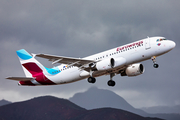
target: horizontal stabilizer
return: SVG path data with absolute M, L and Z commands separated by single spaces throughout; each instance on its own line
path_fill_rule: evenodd
M 19 81 L 27 81 L 34 80 L 36 78 L 30 77 L 7 77 L 6 79 L 14 80 Z

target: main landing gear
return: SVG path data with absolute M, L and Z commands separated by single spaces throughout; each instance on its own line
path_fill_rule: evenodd
M 90 77 L 87 79 L 89 83 L 95 83 L 96 81 L 97 80 L 93 77 Z
M 114 83 L 116 82 L 111 79 L 115 76 L 115 73 L 110 73 L 110 79 L 107 83 L 108 85 L 113 87 L 113 85 L 114 87 L 116 83 Z M 95 83 L 96 81 L 97 80 L 93 77 L 90 77 L 86 80 L 90 83 Z
M 158 68 L 159 66 L 156 62 L 156 57 L 154 56 L 152 57 L 151 58 L 154 64 L 153 66 L 154 68 Z
M 108 85 L 113 87 L 114 85 L 115 87 L 115 81 L 111 80 L 110 79 L 107 83 Z
M 110 79 L 107 83 L 108 85 L 113 87 L 114 85 L 115 87 L 115 81 L 112 80 L 112 79 L 115 75 L 115 73 L 110 73 Z
M 92 76 L 93 72 L 94 71 L 90 70 L 90 77 L 86 80 L 90 83 L 95 83 L 96 81 L 97 80 L 93 77 Z

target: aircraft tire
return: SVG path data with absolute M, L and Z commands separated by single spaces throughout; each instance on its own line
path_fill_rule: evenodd
M 113 87 L 114 85 L 115 87 L 115 81 L 111 80 L 109 80 L 108 83 L 108 85 Z
M 89 77 L 88 80 L 89 83 L 95 83 L 96 81 L 97 80 L 93 77 Z
M 158 68 L 160 66 L 158 64 L 154 64 L 153 66 L 154 68 Z

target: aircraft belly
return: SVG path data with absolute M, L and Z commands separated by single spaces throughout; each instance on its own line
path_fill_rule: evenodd
M 94 72 L 93 73 L 93 77 L 98 77 L 103 75 L 108 74 L 107 71 L 96 71 Z

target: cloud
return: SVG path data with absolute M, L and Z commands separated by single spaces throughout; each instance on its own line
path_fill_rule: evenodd
M 180 37 L 179 31 L 180 26 L 179 22 L 180 20 L 179 9 L 180 2 L 175 0 L 170 1 L 166 0 L 162 1 L 150 0 L 152 1 L 132 0 L 128 1 L 122 0 L 105 1 L 99 0 L 79 0 L 75 1 L 63 0 L 45 0 L 41 1 L 29 0 L 25 1 L 21 0 L 15 1 L 12 0 L 8 1 L 2 0 L 0 6 L 0 51 L 0 74 L 1 78 L 0 89 L 4 93 L 0 92 L 0 99 L 3 98 L 13 101 L 12 95 L 17 99 L 22 100 L 35 96 L 49 94 L 67 98 L 80 91 L 84 91 L 92 86 L 96 86 L 99 88 L 108 89 L 114 91 L 120 95 L 124 96 L 127 101 L 137 107 L 144 102 L 144 106 L 161 105 L 170 105 L 179 104 L 179 83 L 179 53 L 180 49 L 178 45 Z M 23 87 L 17 86 L 16 82 L 3 79 L 8 76 L 23 76 L 24 74 L 17 57 L 15 51 L 24 48 L 31 53 L 46 53 L 50 54 L 74 57 L 83 57 L 100 52 L 147 37 L 158 36 L 164 36 L 168 39 L 175 41 L 177 45 L 175 49 L 161 57 L 156 59 L 160 66 L 157 70 L 152 67 L 152 61 L 148 61 L 142 62 L 146 69 L 145 74 L 131 78 L 117 76 L 113 78 L 117 83 L 114 88 L 107 86 L 107 81 L 109 80 L 109 76 L 98 77 L 97 82 L 93 85 L 84 80 L 78 82 L 65 85 L 37 87 Z M 52 67 L 51 63 L 46 60 L 38 59 L 47 67 Z

